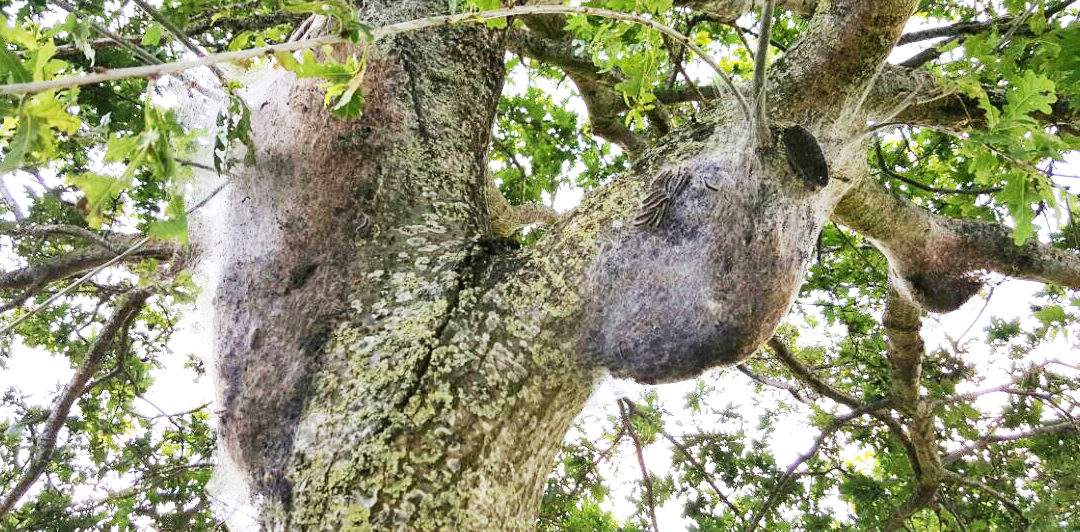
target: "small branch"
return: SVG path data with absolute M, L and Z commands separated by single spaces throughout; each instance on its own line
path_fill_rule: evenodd
M 103 248 L 114 253 L 118 253 L 123 249 L 122 245 L 111 241 L 105 237 L 87 229 L 73 225 L 61 224 L 35 225 L 11 224 L 0 222 L 0 234 L 12 236 L 21 236 L 44 237 L 61 235 L 77 238 L 94 243 Z M 115 239 L 123 239 L 125 236 L 114 236 Z
M 104 27 L 91 20 L 89 23 L 92 29 L 111 40 L 118 45 L 130 51 L 145 62 L 151 65 L 159 65 L 164 64 L 160 60 L 147 52 L 130 40 L 115 34 Z M 77 16 L 83 16 L 78 13 L 78 8 L 63 0 L 52 0 L 52 3 L 60 7 L 66 11 Z M 2 91 L 4 86 L 0 85 L 0 91 Z
M 767 111 L 766 92 L 766 72 L 772 25 L 774 16 L 775 0 L 766 0 L 761 11 L 761 31 L 758 40 L 758 49 L 754 57 L 753 96 L 755 100 L 756 122 L 759 146 L 768 147 L 771 142 L 766 120 Z
M 996 435 L 988 435 L 975 442 L 950 453 L 942 458 L 942 464 L 947 466 L 953 464 L 964 456 L 979 450 L 990 444 L 1018 440 L 1046 434 L 1055 434 L 1072 430 L 1080 430 L 1080 426 L 1066 420 L 1052 421 L 1045 425 L 1026 431 Z
M 795 475 L 795 471 L 803 464 L 815 456 L 824 442 L 838 430 L 851 421 L 860 417 L 890 407 L 890 400 L 883 400 L 864 405 L 844 415 L 837 417 L 827 425 L 815 440 L 810 449 L 788 466 L 780 480 L 770 492 L 769 496 L 759 510 L 752 517 L 745 531 L 752 532 L 757 528 L 761 521 L 779 502 L 780 497 L 788 484 Z
M 679 442 L 667 432 L 662 430 L 661 433 L 672 445 L 676 447 L 680 452 L 699 472 L 708 485 L 713 489 L 716 495 L 741 521 L 745 519 L 742 513 L 724 494 L 715 484 L 711 474 L 706 471 L 704 467 L 700 464 L 683 444 Z
M 652 482 L 644 461 L 642 446 L 640 439 L 632 424 L 631 414 L 637 414 L 636 405 L 627 398 L 622 398 L 618 402 L 621 415 L 624 425 L 631 436 L 634 443 L 638 462 L 641 470 L 643 482 L 646 490 L 646 496 L 648 507 L 653 529 L 653 532 L 659 532 L 655 511 L 655 500 L 653 490 Z
M 867 406 L 857 399 L 837 390 L 825 382 L 797 360 L 780 338 L 775 336 L 769 340 L 768 345 L 774 352 L 779 360 L 801 381 L 807 384 L 817 393 L 855 410 Z M 911 439 L 897 420 L 888 413 L 873 409 L 869 414 L 888 427 L 891 434 L 896 437 L 904 448 L 917 474 L 921 474 L 921 469 L 915 447 Z
M 837 390 L 821 379 L 799 361 L 779 337 L 774 336 L 768 341 L 768 345 L 774 352 L 779 360 L 801 381 L 807 384 L 812 390 L 821 395 L 853 409 L 857 409 L 867 406 L 857 399 Z
M 953 471 L 945 471 L 945 475 L 944 480 L 952 483 L 969 487 L 982 491 L 1001 502 L 1007 509 L 1021 520 L 1023 525 L 1027 525 L 1028 521 L 1020 507 L 1004 494 L 985 483 L 980 481 L 968 478 Z
M 941 398 L 930 403 L 930 407 L 935 409 L 947 404 L 969 401 L 988 394 L 999 393 L 1007 391 L 1032 376 L 1042 371 L 1049 366 L 1059 362 L 1055 359 L 1050 359 L 1035 365 L 1025 370 L 1022 374 L 1012 377 L 1008 382 L 995 386 L 991 387 Z
M 899 46 L 936 38 L 965 36 L 972 35 L 988 31 L 994 27 L 1007 24 L 1012 25 L 1018 20 L 1025 18 L 1008 16 L 985 22 L 966 22 L 912 32 L 902 35 L 898 43 Z M 1043 16 L 1049 18 L 1059 13 L 1078 0 L 1068 0 L 1059 2 L 1044 11 Z
M 151 237 L 143 237 L 126 250 L 78 279 L 70 285 L 53 295 L 47 300 L 12 322 L 0 329 L 0 338 L 7 334 L 20 324 L 61 298 L 73 291 L 79 286 L 92 278 L 105 269 L 136 253 L 144 246 L 151 241 Z M 218 187 L 199 202 L 187 209 L 185 213 L 189 215 L 206 204 L 229 184 L 225 182 Z
M 785 382 L 759 375 L 755 373 L 744 364 L 738 364 L 736 369 L 756 382 L 762 385 L 777 388 L 786 391 L 792 395 L 797 401 L 805 403 L 810 400 L 803 396 L 802 390 Z
M 0 192 L 11 213 L 12 213 L 17 221 L 23 221 L 26 217 L 14 196 L 10 191 L 4 179 L 5 175 L 0 175 Z
M 197 56 L 202 57 L 206 57 L 206 52 L 200 47 L 182 30 L 167 19 L 156 9 L 144 0 L 134 0 L 135 4 L 152 18 L 159 24 L 164 27 L 178 39 L 186 48 Z M 222 85 L 226 85 L 227 81 L 223 72 L 214 65 L 208 65 L 211 70 L 221 83 Z
M 102 329 L 90 349 L 87 357 L 57 398 L 45 423 L 44 429 L 37 439 L 32 457 L 16 483 L 0 500 L 0 516 L 7 515 L 11 510 L 44 471 L 48 465 L 57 442 L 59 432 L 67 418 L 73 404 L 85 389 L 86 384 L 98 369 L 117 335 L 135 318 L 153 292 L 153 288 L 144 288 L 133 292 L 129 295 Z
M 925 191 L 946 194 L 976 195 L 997 193 L 1004 189 L 1001 187 L 976 188 L 968 189 L 946 189 L 930 186 L 898 173 L 889 168 L 885 160 L 881 143 L 880 138 L 875 137 L 875 149 L 876 157 L 879 169 L 887 176 L 893 179 L 898 180 Z

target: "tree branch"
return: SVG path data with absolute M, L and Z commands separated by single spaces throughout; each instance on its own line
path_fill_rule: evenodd
M 674 4 L 691 8 L 707 14 L 725 23 L 732 24 L 743 15 L 751 11 L 761 4 L 763 0 L 676 0 Z M 819 0 L 780 0 L 775 3 L 777 8 L 787 10 L 804 17 L 808 17 L 814 13 L 819 3 Z
M 724 494 L 715 483 L 712 477 L 685 446 L 665 431 L 661 430 L 661 434 L 681 453 L 692 466 L 698 470 L 704 480 L 713 490 L 716 496 L 726 506 L 738 517 L 740 521 L 744 520 L 744 515 Z
M 56 400 L 46 421 L 44 429 L 38 438 L 30 461 L 13 487 L 0 500 L 0 517 L 11 511 L 15 505 L 43 472 L 48 465 L 56 445 L 59 432 L 67 418 L 73 404 L 85 388 L 86 384 L 99 368 L 114 340 L 121 331 L 125 329 L 138 314 L 153 291 L 150 287 L 134 291 L 128 295 L 99 333 L 89 350 L 88 355 Z
M 1007 229 L 998 225 L 976 220 L 958 220 L 931 213 L 890 192 L 882 184 L 862 176 L 838 205 L 833 214 L 836 221 L 868 237 L 889 258 L 894 287 L 904 296 L 925 309 L 936 312 L 947 312 L 956 309 L 977 292 L 981 284 L 977 277 L 981 271 L 991 271 L 1012 277 L 1045 282 L 1071 288 L 1080 288 L 1080 256 L 1031 241 L 1021 246 L 1016 246 Z
M 965 446 L 944 456 L 941 463 L 946 466 L 951 465 L 965 456 L 986 447 L 992 443 L 1008 442 L 1048 434 L 1056 434 L 1073 430 L 1080 430 L 1080 426 L 1068 420 L 1058 420 L 1049 422 L 1042 426 L 1025 431 L 995 435 L 988 435 L 971 444 Z
M 652 522 L 653 532 L 659 532 L 655 511 L 655 501 L 652 482 L 644 461 L 642 446 L 640 439 L 632 424 L 631 414 L 636 414 L 636 405 L 627 398 L 622 398 L 618 402 L 623 423 L 630 435 L 634 443 L 636 453 L 642 476 L 643 483 L 646 489 L 646 495 L 649 513 Z
M 755 373 L 744 364 L 738 364 L 736 369 L 754 381 L 762 385 L 779 389 L 787 392 L 793 396 L 797 401 L 806 403 L 810 399 L 803 396 L 803 392 L 797 387 L 776 379 L 772 379 Z
M 808 113 L 821 116 L 823 103 L 832 107 L 831 112 L 840 112 L 848 105 L 850 97 L 864 93 L 867 86 L 881 69 L 916 4 L 915 0 L 883 0 L 871 2 L 852 0 L 836 0 L 826 3 L 815 15 L 808 30 L 799 43 L 776 61 L 772 69 L 775 80 L 771 85 L 777 89 L 769 95 L 771 101 L 783 103 L 782 109 L 785 115 L 797 120 Z
M 768 342 L 769 347 L 773 350 L 779 360 L 800 380 L 806 383 L 817 393 L 845 405 L 857 411 L 866 405 L 857 399 L 837 390 L 822 380 L 809 369 L 799 362 L 779 337 L 774 336 Z M 904 448 L 917 474 L 922 474 L 916 451 L 910 438 L 898 421 L 887 412 L 873 410 L 868 413 L 887 426 L 891 432 L 900 442 Z
M 154 20 L 172 34 L 190 51 L 199 57 L 204 57 L 208 54 L 200 47 L 181 29 L 173 24 L 156 9 L 144 0 L 133 0 L 136 5 L 146 13 Z M 210 69 L 222 85 L 227 85 L 227 80 L 223 72 L 216 65 L 209 65 Z
M 1020 17 L 1006 16 L 983 22 L 966 22 L 911 32 L 902 35 L 898 42 L 898 46 L 904 45 L 930 39 L 946 37 L 955 37 L 979 34 L 990 30 L 998 26 L 1013 24 Z M 1049 18 L 1061 12 L 1077 1 L 1075 0 L 1067 0 L 1058 2 L 1044 10 L 1043 17 Z
M 898 180 L 909 185 L 925 191 L 946 194 L 965 194 L 970 195 L 991 194 L 999 192 L 1004 189 L 1000 187 L 977 188 L 967 189 L 945 189 L 931 186 L 922 183 L 892 170 L 886 162 L 884 156 L 881 143 L 879 138 L 875 138 L 875 152 L 879 170 L 887 176 L 892 179 Z
M 925 345 L 920 334 L 921 323 L 920 310 L 892 291 L 890 291 L 882 321 L 889 345 L 888 354 L 892 377 L 891 392 L 897 408 L 910 416 L 917 415 L 921 401 L 920 392 L 921 363 L 925 353 Z
M 559 213 L 552 208 L 542 204 L 531 203 L 520 205 L 511 205 L 495 184 L 489 179 L 487 194 L 487 204 L 491 221 L 492 233 L 503 238 L 511 236 L 521 229 L 529 225 L 536 224 L 547 226 L 553 225 L 559 221 L 560 217 Z
M 113 253 L 119 253 L 124 249 L 123 245 L 111 241 L 106 237 L 87 229 L 73 225 L 59 224 L 36 225 L 32 224 L 14 224 L 0 221 L 0 234 L 10 236 L 31 237 L 69 236 L 93 243 Z M 114 240 L 119 237 L 113 236 Z
M 945 471 L 945 480 L 955 484 L 971 487 L 984 492 L 993 497 L 1003 504 L 1009 511 L 1021 519 L 1025 526 L 1028 521 L 1017 504 L 1004 494 L 985 483 L 977 480 L 971 479 L 952 471 Z
M 574 53 L 573 37 L 560 26 L 539 24 L 546 21 L 530 18 L 532 30 L 510 29 L 506 43 L 509 50 L 519 54 L 556 67 L 564 71 L 575 84 L 587 108 L 593 133 L 619 146 L 628 152 L 634 153 L 644 148 L 648 142 L 643 136 L 634 133 L 628 128 L 622 115 L 627 109 L 624 98 L 613 87 L 623 79 L 615 73 L 600 73 L 590 59 Z
M 897 123 L 938 128 L 946 131 L 959 132 L 969 128 L 986 128 L 985 113 L 975 99 L 942 86 L 940 81 L 926 72 L 895 65 L 887 65 L 874 84 L 867 106 L 873 121 L 880 123 Z M 1059 127 L 1063 130 L 1080 135 L 1075 123 L 1080 122 L 1080 112 L 1073 108 L 1070 98 L 1059 96 L 1051 106 L 1051 114 L 1036 112 L 1031 115 L 1043 125 Z M 1006 93 L 997 87 L 985 87 L 990 103 L 1000 109 L 1006 102 Z
M 124 249 L 143 237 L 136 235 L 110 242 L 108 247 L 81 248 L 38 264 L 32 265 L 6 272 L 0 273 L 0 290 L 21 290 L 36 286 L 41 287 L 49 283 L 64 279 L 92 269 L 108 262 L 118 255 L 112 248 Z M 165 260 L 171 258 L 181 247 L 174 242 L 152 241 L 125 257 L 124 261 L 139 260 L 150 258 Z
M 920 335 L 921 321 L 920 310 L 891 289 L 882 321 L 889 343 L 888 356 L 892 379 L 890 392 L 895 405 L 899 410 L 907 415 L 907 426 L 917 461 L 912 463 L 913 467 L 917 464 L 919 471 L 916 491 L 906 503 L 894 512 L 885 526 L 885 530 L 899 530 L 906 519 L 928 505 L 932 501 L 939 489 L 942 469 L 933 409 L 921 395 L 921 362 L 925 355 L 925 345 Z
M 799 467 L 816 455 L 823 443 L 837 431 L 851 421 L 860 417 L 890 407 L 890 401 L 884 400 L 869 404 L 865 404 L 846 414 L 837 417 L 825 427 L 813 443 L 810 449 L 788 466 L 780 480 L 770 491 L 769 496 L 759 510 L 753 515 L 747 528 L 747 532 L 753 532 L 758 526 L 760 522 L 778 503 L 781 495 Z

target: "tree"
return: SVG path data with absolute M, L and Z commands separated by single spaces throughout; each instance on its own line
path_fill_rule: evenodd
M 216 527 L 207 510 L 206 461 L 213 448 L 204 410 L 170 418 L 172 426 L 131 438 L 132 401 L 144 391 L 176 316 L 169 306 L 191 298 L 185 203 L 192 167 L 226 176 L 222 217 L 200 244 L 221 263 L 213 297 L 219 458 L 259 502 L 259 521 L 269 529 L 533 529 L 617 526 L 597 508 L 596 446 L 571 443 L 561 449 L 562 476 L 545 483 L 565 435 L 599 381 L 609 374 L 651 384 L 691 379 L 714 367 L 734 365 L 753 380 L 810 404 L 821 435 L 797 462 L 783 469 L 744 431 L 678 439 L 664 429 L 658 406 L 621 401 L 612 441 L 668 441 L 677 451 L 672 477 L 643 480 L 641 527 L 656 527 L 655 500 L 679 489 L 701 493 L 685 510 L 703 529 L 824 528 L 838 524 L 821 506 L 836 494 L 855 505 L 859 526 L 870 529 L 1066 527 L 1076 522 L 1075 366 L 1063 359 L 1016 366 L 1011 383 L 960 393 L 979 373 L 964 357 L 964 345 L 928 354 L 919 331 L 924 316 L 953 311 L 978 293 L 990 273 L 1048 283 L 1036 330 L 1003 323 L 991 329 L 991 344 L 1011 345 L 1018 361 L 1073 322 L 1080 269 L 1072 196 L 1054 175 L 1058 160 L 1079 146 L 1076 47 L 1080 31 L 1067 2 L 768 1 L 648 0 L 505 6 L 493 1 L 242 2 L 231 6 L 183 1 L 158 7 L 135 0 L 135 10 L 110 19 L 99 2 L 14 3 L 3 31 L 4 174 L 35 175 L 49 190 L 31 197 L 29 213 L 9 190 L 5 226 L 18 266 L 1 275 L 8 326 L 24 344 L 67 354 L 78 371 L 48 410 L 26 406 L 6 432 L 3 506 L 11 526 L 125 524 L 142 514 L 163 527 Z M 157 99 L 169 87 L 223 102 L 206 160 L 191 159 L 201 137 Z M 830 348 L 795 347 L 796 328 L 779 326 L 800 294 L 828 306 L 819 316 L 848 333 Z M 590 114 L 586 128 L 539 84 L 523 97 L 501 97 L 508 69 L 536 80 L 569 80 Z M 70 485 L 136 470 L 149 483 L 89 504 L 78 502 Z M 573 212 L 559 216 L 538 202 L 558 191 L 576 160 L 584 169 L 576 181 L 591 191 Z M 877 451 L 876 474 L 855 472 L 831 442 L 840 435 Z M 941 39 L 901 64 L 886 61 L 898 45 Z M 975 410 L 972 400 L 996 392 L 1013 397 L 998 413 Z M 74 279 L 90 269 L 117 264 L 108 283 Z M 245 86 L 225 60 L 243 60 L 259 77 Z M 913 13 L 944 25 L 904 33 Z M 15 507 L 43 474 L 51 475 L 33 502 Z M 766 343 L 780 365 L 747 358 Z M 704 62 L 718 78 L 713 85 L 692 74 Z M 213 83 L 189 68 L 212 64 Z M 57 7 L 72 15 L 54 24 Z

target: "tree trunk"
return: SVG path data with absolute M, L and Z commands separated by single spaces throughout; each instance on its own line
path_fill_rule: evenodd
M 223 449 L 259 501 L 262 526 L 276 530 L 533 530 L 544 483 L 564 434 L 598 381 L 608 372 L 650 383 L 689 378 L 708 368 L 742 360 L 768 338 L 794 299 L 821 227 L 865 168 L 862 101 L 868 84 L 911 8 L 910 0 L 878 3 L 834 2 L 820 22 L 845 37 L 828 41 L 824 52 L 794 49 L 771 77 L 773 101 L 768 140 L 746 136 L 755 129 L 730 98 L 721 100 L 698 121 L 641 153 L 632 172 L 590 196 L 537 246 L 521 249 L 491 236 L 485 156 L 503 75 L 504 31 L 477 27 L 447 28 L 402 36 L 377 46 L 370 55 L 362 119 L 330 120 L 315 85 L 280 72 L 259 83 L 250 99 L 259 160 L 231 190 L 223 264 L 215 305 Z M 362 16 L 374 26 L 445 11 L 446 0 L 362 1 Z M 798 77 L 816 68 L 834 70 L 843 82 Z M 843 30 L 872 19 L 874 35 Z M 842 64 L 839 58 L 855 55 L 858 64 Z

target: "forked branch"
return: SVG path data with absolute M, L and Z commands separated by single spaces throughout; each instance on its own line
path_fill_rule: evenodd
M 47 467 L 57 443 L 59 433 L 65 422 L 76 399 L 82 394 L 93 375 L 97 372 L 114 342 L 138 314 L 153 292 L 152 288 L 142 288 L 130 293 L 98 334 L 86 358 L 55 401 L 43 429 L 36 442 L 29 462 L 14 485 L 0 500 L 0 517 L 9 513 Z

